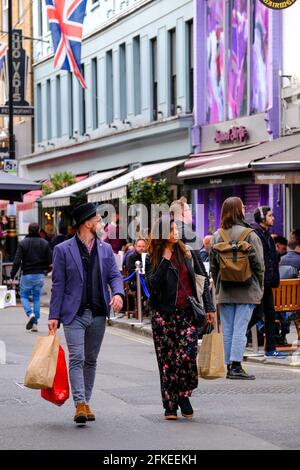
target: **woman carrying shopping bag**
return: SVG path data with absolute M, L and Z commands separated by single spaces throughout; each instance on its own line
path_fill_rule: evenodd
M 204 275 L 199 266 L 193 253 L 189 252 L 185 245 L 178 237 L 178 232 L 175 222 L 169 215 L 164 215 L 157 221 L 152 231 L 146 264 L 146 276 L 151 295 L 150 302 L 154 310 L 152 321 L 153 335 L 160 375 L 162 399 L 166 420 L 176 420 L 178 405 L 181 409 L 182 415 L 189 420 L 193 418 L 193 410 L 189 398 L 198 384 L 198 375 L 196 362 L 198 342 L 198 336 L 193 309 L 190 302 L 191 297 L 200 301 L 198 297 L 196 275 Z M 214 311 L 206 278 L 202 295 L 207 315 L 207 322 L 214 323 Z
M 255 306 L 260 304 L 263 294 L 264 265 L 263 252 L 261 241 L 254 231 L 245 221 L 245 207 L 241 199 L 237 197 L 231 197 L 224 201 L 221 213 L 221 223 L 220 228 L 214 235 L 210 257 L 210 264 L 211 272 L 216 289 L 216 296 L 217 302 L 220 306 L 220 311 L 225 353 L 225 362 L 227 366 L 227 379 L 255 380 L 254 376 L 248 374 L 242 367 L 242 362 L 247 340 L 246 336 L 247 328 Z

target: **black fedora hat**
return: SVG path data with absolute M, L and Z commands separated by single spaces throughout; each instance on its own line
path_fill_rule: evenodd
M 85 203 L 75 208 L 74 212 L 73 210 L 72 216 L 74 220 L 74 227 L 77 228 L 81 225 L 86 221 L 96 216 L 97 210 L 96 205 L 92 203 Z

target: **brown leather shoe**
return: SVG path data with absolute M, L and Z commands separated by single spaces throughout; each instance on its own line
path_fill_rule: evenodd
M 76 407 L 76 413 L 75 411 L 74 421 L 78 424 L 82 424 L 80 425 L 86 424 L 86 423 L 88 419 L 86 409 L 86 405 L 83 403 L 78 403 Z
M 87 421 L 94 421 L 96 420 L 96 416 L 95 415 L 91 410 L 89 406 L 90 405 L 85 405 L 86 412 L 87 416 Z

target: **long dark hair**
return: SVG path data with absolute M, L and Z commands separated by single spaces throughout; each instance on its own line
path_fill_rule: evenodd
M 241 199 L 237 197 L 230 197 L 224 201 L 221 212 L 221 221 L 220 228 L 225 229 L 229 229 L 236 225 L 238 221 L 244 221 L 243 207 L 243 203 Z
M 156 221 L 154 225 L 148 241 L 148 251 L 154 271 L 157 269 L 163 257 L 163 253 L 168 244 L 169 235 L 171 231 L 172 226 L 175 222 L 173 216 L 168 214 L 162 216 Z M 178 264 L 181 265 L 185 263 L 185 259 L 191 257 L 185 245 L 182 240 L 178 240 L 174 245 L 174 253 Z M 164 235 L 167 235 L 166 230 L 168 233 L 168 238 L 164 237 Z

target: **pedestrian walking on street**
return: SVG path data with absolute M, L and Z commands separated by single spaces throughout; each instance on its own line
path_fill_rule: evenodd
M 76 208 L 73 215 L 77 232 L 73 238 L 56 246 L 54 251 L 53 262 L 52 288 L 48 326 L 50 334 L 56 334 L 57 329 L 62 322 L 69 353 L 69 375 L 72 393 L 76 409 L 74 419 L 76 423 L 81 425 L 95 420 L 95 415 L 91 410 L 89 405 L 95 380 L 97 361 L 105 331 L 107 317 L 109 317 L 111 307 L 116 313 L 122 309 L 124 295 L 123 282 L 115 261 L 113 251 L 110 245 L 99 240 L 96 235 L 98 226 L 101 222 L 101 217 L 97 215 L 95 204 L 87 203 Z M 109 286 L 112 292 L 112 299 L 110 300 Z
M 136 261 L 140 261 L 142 267 L 142 254 L 146 254 L 147 250 L 147 244 L 145 239 L 139 239 L 135 242 L 134 247 L 134 251 L 127 256 L 125 264 L 127 273 L 126 275 L 129 276 L 136 272 Z M 136 281 L 135 277 L 129 283 L 130 290 L 135 291 L 137 290 Z
M 270 233 L 270 230 L 274 225 L 275 220 L 272 208 L 265 206 L 256 209 L 254 216 L 255 223 L 252 225 L 256 232 L 262 242 L 265 268 L 264 285 L 264 293 L 260 307 L 263 313 L 265 322 L 265 334 L 266 338 L 265 355 L 266 358 L 273 358 L 282 359 L 288 356 L 288 354 L 276 351 L 276 335 L 275 320 L 276 318 L 273 293 L 272 289 L 278 287 L 280 283 L 279 262 L 280 259 L 277 253 L 275 243 Z
M 103 237 L 103 241 L 111 245 L 114 253 L 118 254 L 120 250 L 121 252 L 123 248 L 127 244 L 127 240 L 123 239 L 120 238 L 120 225 L 121 227 L 120 215 L 117 213 L 113 213 L 111 217 L 111 223 L 107 225 L 104 229 Z
M 68 227 L 62 223 L 60 223 L 59 226 L 59 233 L 51 239 L 50 246 L 53 251 L 55 247 L 55 246 L 66 241 L 68 237 L 67 236 Z
M 193 416 L 193 409 L 189 399 L 198 385 L 198 375 L 196 361 L 198 345 L 198 334 L 188 296 L 193 296 L 197 299 L 196 278 L 195 274 L 202 274 L 198 271 L 197 256 L 194 252 L 189 252 L 184 244 L 179 238 L 177 227 L 171 216 L 162 216 L 155 225 L 151 235 L 146 264 L 146 276 L 150 291 L 150 303 L 154 310 L 152 318 L 152 330 L 160 375 L 162 399 L 166 420 L 176 420 L 178 405 L 181 409 L 182 416 L 191 420 Z M 203 301 L 209 322 L 213 324 L 215 314 L 210 297 L 208 285 L 204 282 Z
M 255 305 L 260 305 L 263 294 L 263 287 L 264 265 L 262 245 L 258 236 L 244 220 L 245 216 L 245 208 L 241 199 L 236 197 L 226 199 L 222 207 L 220 229 L 214 234 L 210 256 L 210 266 L 213 279 L 216 289 L 216 298 L 220 308 L 221 321 L 224 340 L 225 360 L 227 367 L 227 379 L 234 379 L 255 380 L 254 376 L 247 373 L 242 366 L 242 362 L 247 341 L 246 333 Z M 234 280 L 234 272 L 230 271 L 237 268 L 239 259 L 244 260 L 249 276 L 247 280 L 243 281 L 240 272 Z M 239 245 L 246 251 L 239 254 Z M 222 257 L 222 253 L 226 253 L 225 262 Z M 237 248 L 232 252 L 232 247 Z M 228 265 L 224 264 L 227 260 Z
M 187 202 L 187 200 L 184 196 L 177 200 L 173 201 L 170 207 L 170 210 L 173 215 L 177 228 L 179 235 L 180 240 L 182 240 L 184 244 L 191 246 L 193 250 L 198 250 L 199 252 L 203 248 L 203 244 L 197 236 L 196 232 L 193 226 L 193 217 L 191 208 Z
M 48 242 L 41 238 L 39 234 L 40 230 L 38 223 L 30 223 L 28 230 L 28 235 L 22 240 L 18 246 L 10 275 L 11 279 L 9 283 L 12 284 L 15 277 L 20 267 L 22 272 L 20 283 L 20 289 L 21 301 L 28 319 L 26 326 L 27 331 L 38 332 L 37 326 L 40 316 L 40 299 L 45 277 L 51 266 L 52 262 L 52 253 Z M 32 308 L 30 301 L 32 297 L 33 306 Z

